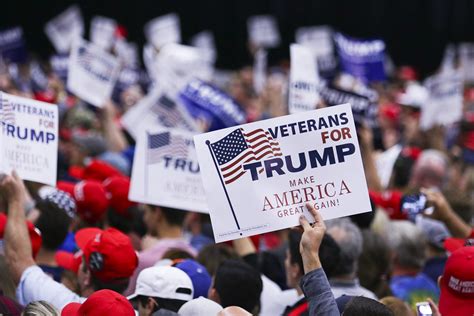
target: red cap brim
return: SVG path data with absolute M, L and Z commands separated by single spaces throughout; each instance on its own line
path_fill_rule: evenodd
M 61 316 L 77 316 L 78 314 L 79 308 L 80 310 L 81 304 L 79 303 L 74 302 L 68 304 L 63 308 L 61 312 Z
M 78 247 L 82 250 L 84 250 L 84 248 L 90 240 L 94 238 L 96 235 L 101 233 L 103 231 L 101 230 L 102 229 L 90 227 L 92 228 L 85 228 L 80 230 L 76 232 L 75 236 L 75 240 Z
M 465 241 L 464 239 L 456 238 L 446 238 L 443 243 L 444 249 L 451 253 L 463 247 L 465 243 Z
M 55 259 L 58 266 L 76 273 L 78 272 L 80 264 L 81 264 L 82 256 L 82 251 L 78 251 L 77 253 L 73 254 L 69 252 L 63 251 L 58 251 L 55 255 Z

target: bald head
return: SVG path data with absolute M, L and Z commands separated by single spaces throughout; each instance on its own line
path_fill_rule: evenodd
M 240 307 L 236 306 L 230 306 L 220 311 L 217 315 L 218 316 L 251 316 L 252 314 L 248 312 L 244 309 Z

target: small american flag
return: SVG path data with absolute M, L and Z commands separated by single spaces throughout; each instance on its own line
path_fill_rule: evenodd
M 4 97 L 4 96 L 1 92 L 0 95 L 0 121 L 7 124 L 14 125 L 16 124 L 15 118 L 15 114 L 12 106 L 8 99 Z
M 248 133 L 244 133 L 242 129 L 237 129 L 218 141 L 210 144 L 215 155 L 222 175 L 224 180 L 225 184 L 229 184 L 235 181 L 245 174 L 247 171 L 243 170 L 242 166 L 246 163 L 254 161 L 259 161 L 266 157 L 271 157 L 282 156 L 282 154 L 279 143 L 272 138 L 270 134 L 262 129 L 257 129 Z M 261 168 L 259 172 L 264 171 Z
M 193 131 L 194 129 L 192 125 L 188 123 L 188 121 L 176 102 L 165 95 L 161 95 L 156 103 L 151 107 L 151 111 L 155 114 L 159 123 L 164 126 L 169 128 L 174 127 L 184 127 L 185 129 Z
M 173 135 L 169 132 L 163 132 L 165 133 L 153 134 L 148 134 L 147 159 L 147 165 L 158 163 L 163 156 L 169 155 L 175 157 L 186 158 L 188 154 L 188 147 L 184 138 L 178 135 Z

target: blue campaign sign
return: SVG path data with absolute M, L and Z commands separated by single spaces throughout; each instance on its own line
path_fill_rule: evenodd
M 16 27 L 12 28 L 6 29 L 0 31 L 0 54 L 5 61 L 16 63 L 20 63 L 25 62 L 27 58 L 27 54 L 25 42 L 23 36 L 23 29 L 20 27 Z
M 364 82 L 382 81 L 386 80 L 386 76 L 384 67 L 385 51 L 385 44 L 381 39 L 365 40 L 357 39 L 338 33 L 334 37 L 338 54 L 340 61 L 340 66 L 342 71 L 352 75 L 355 77 L 360 79 Z
M 246 114 L 239 104 L 228 95 L 217 88 L 199 79 L 194 79 L 182 90 L 179 97 L 191 115 L 196 119 L 202 119 L 207 123 L 209 132 L 211 131 L 246 123 Z

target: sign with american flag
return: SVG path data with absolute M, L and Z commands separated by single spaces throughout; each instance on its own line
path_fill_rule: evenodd
M 282 156 L 278 141 L 274 141 L 269 133 L 260 128 L 244 134 L 243 129 L 238 128 L 220 140 L 210 145 L 214 153 L 224 180 L 225 184 L 229 184 L 239 179 L 246 171 L 242 169 L 243 165 L 248 162 L 261 160 L 266 157 Z M 259 172 L 264 170 L 260 167 Z
M 194 140 L 201 170 L 202 180 L 206 192 L 215 240 L 220 242 L 287 228 L 299 225 L 299 217 L 304 214 L 309 220 L 313 219 L 305 207 L 309 203 L 320 211 L 324 219 L 328 219 L 371 211 L 367 187 L 350 103 L 332 107 L 295 114 L 228 128 L 194 136 Z
M 207 213 L 208 207 L 205 194 L 200 175 L 200 169 L 197 159 L 193 139 L 193 134 L 186 131 L 161 127 L 142 131 L 137 138 L 135 157 L 133 164 L 129 199 L 137 202 L 186 210 Z
M 56 105 L 11 95 L 0 91 L 0 173 L 9 173 L 15 169 L 22 179 L 46 184 L 54 186 L 56 184 L 57 164 L 58 138 L 58 109 Z

